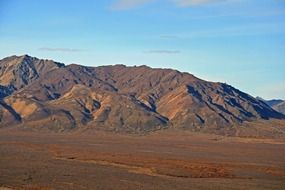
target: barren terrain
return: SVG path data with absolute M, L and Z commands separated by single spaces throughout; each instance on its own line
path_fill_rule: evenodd
M 146 66 L 135 66 L 115 65 L 92 67 L 74 64 L 66 65 L 52 60 L 40 59 L 27 55 L 11 56 L 0 60 L 0 128 L 10 126 L 58 132 L 64 132 L 76 130 L 96 129 L 100 128 L 107 131 L 142 134 L 171 128 L 215 134 L 240 137 L 285 138 L 285 116 L 273 109 L 262 100 L 256 98 L 236 88 L 225 83 L 206 81 L 188 73 L 170 69 L 153 68 Z
M 187 131 L 180 131 L 168 130 L 141 136 L 135 135 L 126 135 L 94 131 L 86 133 L 70 133 L 66 134 L 29 132 L 9 129 L 0 130 L 0 189 L 86 189 L 119 189 L 180 189 L 285 189 L 285 140 L 260 139 L 229 137 L 195 133 Z

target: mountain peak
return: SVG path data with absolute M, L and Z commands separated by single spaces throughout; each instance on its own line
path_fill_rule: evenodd
M 24 55 L 20 55 L 19 57 L 24 58 L 33 58 L 31 56 L 27 54 L 22 54 Z
M 55 62 L 51 60 L 47 60 L 39 59 L 35 57 L 32 57 L 26 54 L 25 55 L 17 56 L 11 56 L 0 60 L 0 85 L 7 90 L 6 91 L 6 92 L 10 92 L 8 95 L 12 93 L 16 90 L 18 90 L 28 85 L 37 79 L 41 76 L 50 71 L 64 66 L 63 64 Z M 2 95 L 3 97 L 3 92 Z

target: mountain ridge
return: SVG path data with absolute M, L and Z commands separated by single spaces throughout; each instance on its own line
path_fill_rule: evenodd
M 264 102 L 275 110 L 283 114 L 285 114 L 285 101 L 280 99 L 278 99 L 266 100 L 259 97 L 256 98 Z
M 233 135 L 239 133 L 246 123 L 253 123 L 257 121 L 268 122 L 273 119 L 283 121 L 285 116 L 277 112 L 263 102 L 227 84 L 211 82 L 200 79 L 191 74 L 170 69 L 154 69 L 147 66 L 139 66 L 129 67 L 122 65 L 90 67 L 74 64 L 66 65 L 50 60 L 37 59 L 24 54 L 24 56 L 13 56 L 0 60 L 0 94 L 2 104 L 0 106 L 0 125 L 4 126 L 10 123 L 16 125 L 33 128 L 44 128 L 57 131 L 63 131 L 75 129 L 87 129 L 91 128 L 115 131 L 132 132 L 138 133 L 169 128 L 178 128 L 206 132 L 224 133 Z M 29 65 L 20 70 L 17 65 L 25 64 Z

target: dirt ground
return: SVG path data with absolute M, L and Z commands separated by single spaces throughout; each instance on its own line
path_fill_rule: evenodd
M 19 189 L 35 190 L 42 189 L 48 190 L 52 189 L 75 190 L 93 189 L 104 190 L 172 190 L 207 189 L 212 190 L 225 189 L 229 190 L 242 189 L 260 190 L 265 189 L 285 189 L 285 140 L 236 138 L 202 134 L 183 131 L 163 131 L 142 136 L 132 135 L 126 135 L 93 131 L 86 133 L 66 133 L 62 134 L 35 132 L 26 132 L 14 130 L 0 130 L 0 190 Z

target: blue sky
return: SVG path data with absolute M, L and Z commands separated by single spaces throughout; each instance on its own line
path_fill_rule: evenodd
M 27 54 L 41 58 L 52 59 L 66 63 L 75 63 L 92 66 L 111 64 L 142 65 L 148 65 L 152 67 L 172 68 L 191 73 L 203 79 L 228 83 L 254 96 L 260 96 L 268 99 L 275 98 L 285 99 L 285 0 L 98 0 L 94 1 L 88 0 L 24 0 L 0 0 L 0 58 L 16 54 L 17 55 Z

